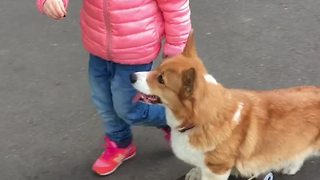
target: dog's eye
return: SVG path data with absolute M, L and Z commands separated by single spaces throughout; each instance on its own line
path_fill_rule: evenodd
M 164 84 L 165 83 L 163 77 L 162 73 L 161 75 L 158 76 L 158 81 L 160 84 Z

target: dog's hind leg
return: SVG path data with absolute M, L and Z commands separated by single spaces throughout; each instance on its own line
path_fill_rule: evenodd
M 304 160 L 298 160 L 296 161 L 295 161 L 291 163 L 286 167 L 282 170 L 282 173 L 288 175 L 295 175 L 301 168 L 303 166 Z

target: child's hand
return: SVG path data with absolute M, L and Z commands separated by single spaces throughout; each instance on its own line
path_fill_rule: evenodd
M 43 7 L 43 11 L 47 16 L 57 20 L 63 19 L 66 15 L 67 13 L 64 4 L 62 0 L 46 0 Z

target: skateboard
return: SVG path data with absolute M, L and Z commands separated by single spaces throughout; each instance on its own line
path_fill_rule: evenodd
M 270 171 L 270 173 L 256 177 L 249 178 L 248 180 L 273 180 L 274 178 L 273 172 L 272 174 Z
M 243 178 L 239 178 L 232 176 L 228 179 L 231 180 L 274 180 L 274 174 L 270 172 L 270 173 L 256 177 L 246 178 L 247 179 Z M 182 176 L 176 180 L 185 180 L 185 175 Z

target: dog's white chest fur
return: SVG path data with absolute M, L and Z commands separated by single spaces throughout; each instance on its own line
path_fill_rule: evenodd
M 203 167 L 204 165 L 204 153 L 192 147 L 190 143 L 189 142 L 188 132 L 181 133 L 175 129 L 179 124 L 179 123 L 173 115 L 170 110 L 166 111 L 167 120 L 169 125 L 172 129 L 171 134 L 171 143 L 173 151 L 178 158 L 189 164 L 199 167 Z
M 204 164 L 204 154 L 198 150 L 197 150 L 190 145 L 188 135 L 185 133 L 181 133 L 177 131 L 172 131 L 172 147 L 173 151 L 177 157 L 187 163 L 195 166 L 200 167 Z

